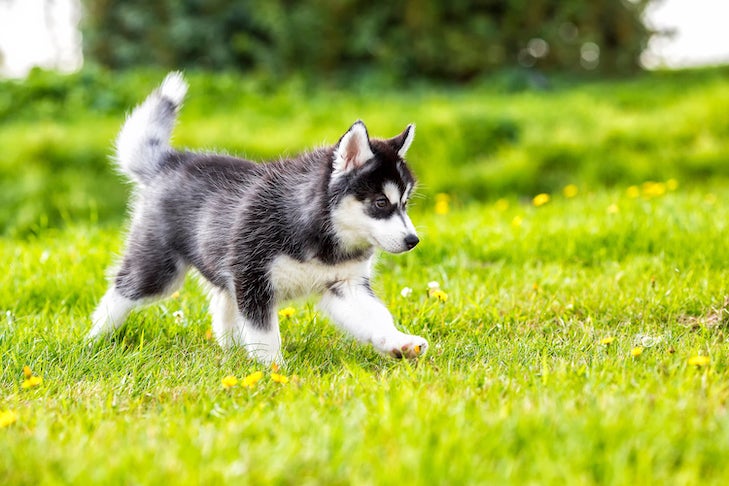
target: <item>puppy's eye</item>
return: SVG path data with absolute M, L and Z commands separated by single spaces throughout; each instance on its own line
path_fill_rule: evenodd
M 374 202 L 374 206 L 379 209 L 385 209 L 390 206 L 389 200 L 385 197 L 378 197 Z

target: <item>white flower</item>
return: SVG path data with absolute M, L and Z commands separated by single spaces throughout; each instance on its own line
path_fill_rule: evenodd
M 662 342 L 663 341 L 663 337 L 659 335 L 654 336 L 641 334 L 637 334 L 634 338 L 634 345 L 639 346 L 646 348 L 652 347 Z
M 174 318 L 177 323 L 181 323 L 184 322 L 185 316 L 183 311 L 182 310 L 178 310 L 173 313 Z
M 440 287 L 439 282 L 435 281 L 432 281 L 428 283 L 428 288 L 431 289 L 439 289 Z
M 413 289 L 409 287 L 404 287 L 401 291 L 400 293 L 402 297 L 407 298 L 413 293 Z

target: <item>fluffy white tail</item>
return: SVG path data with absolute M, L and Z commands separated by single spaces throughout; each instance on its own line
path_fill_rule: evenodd
M 116 161 L 121 171 L 140 184 L 144 184 L 156 174 L 164 161 L 165 156 L 172 150 L 169 143 L 177 113 L 186 94 L 188 86 L 180 72 L 171 72 L 165 78 L 160 87 L 150 94 L 144 102 L 135 108 L 126 120 L 116 140 Z

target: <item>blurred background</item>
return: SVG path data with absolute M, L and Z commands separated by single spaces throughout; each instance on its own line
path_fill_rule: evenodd
M 335 142 L 354 119 L 363 118 L 375 135 L 392 136 L 408 122 L 417 122 L 419 132 L 411 156 L 426 196 L 444 192 L 464 203 L 555 192 L 568 185 L 597 188 L 671 180 L 673 185 L 717 183 L 729 176 L 729 68 L 729 31 L 722 23 L 729 15 L 726 0 L 431 0 L 388 2 L 353 0 L 297 1 L 275 0 L 0 0 L 0 205 L 0 234 L 23 236 L 76 221 L 117 222 L 123 217 L 128 188 L 119 182 L 108 162 L 112 141 L 126 111 L 144 97 L 170 69 L 185 69 L 192 89 L 175 138 L 179 146 L 220 148 L 256 159 L 294 153 L 316 144 Z
M 631 71 L 637 66 L 649 68 L 694 66 L 729 62 L 729 38 L 724 21 L 729 12 L 729 5 L 723 0 L 543 1 L 379 2 L 335 1 L 324 2 L 210 1 L 162 1 L 153 6 L 141 1 L 0 0 L 0 72 L 3 77 L 23 77 L 35 66 L 71 73 L 83 67 L 84 53 L 89 60 L 117 69 L 143 65 L 213 69 L 253 69 L 281 73 L 304 70 L 315 73 L 349 70 L 387 69 L 389 76 L 430 77 L 461 81 L 511 65 L 576 70 Z M 409 40 L 407 49 L 401 44 Z

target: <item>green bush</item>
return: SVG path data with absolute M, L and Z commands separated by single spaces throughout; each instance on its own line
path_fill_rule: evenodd
M 159 70 L 152 71 L 136 70 L 120 76 L 105 69 L 100 69 L 92 65 L 75 74 L 63 75 L 35 68 L 24 80 L 0 80 L 0 124 L 22 120 L 57 119 L 77 118 L 85 113 L 103 114 L 122 113 L 138 102 L 142 92 L 159 80 Z
M 587 2 L 576 0 L 461 0 L 445 2 L 441 0 L 410 0 L 398 2 L 374 2 L 362 0 L 333 0 L 293 2 L 289 0 L 164 0 L 152 3 L 142 0 L 101 0 L 86 2 L 87 20 L 84 32 L 85 52 L 88 58 L 111 68 L 127 68 L 141 65 L 171 68 L 189 68 L 259 70 L 275 77 L 300 73 L 320 79 L 342 78 L 348 81 L 373 72 L 385 78 L 400 81 L 423 78 L 462 81 L 508 67 L 521 66 L 543 70 L 581 71 L 585 69 L 614 73 L 632 72 L 639 66 L 639 57 L 652 33 L 641 23 L 642 14 L 651 0 L 598 0 Z

